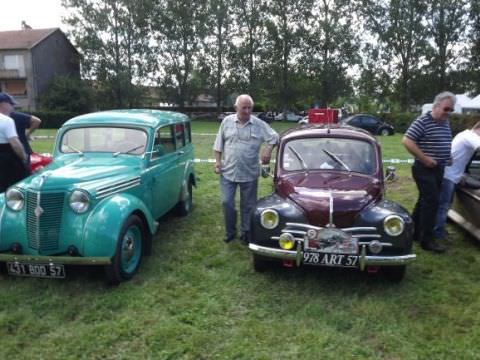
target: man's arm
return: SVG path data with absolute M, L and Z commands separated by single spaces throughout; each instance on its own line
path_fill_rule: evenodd
M 267 144 L 264 148 L 261 157 L 262 164 L 267 164 L 269 163 L 271 159 L 271 155 L 274 147 L 275 147 L 275 145 Z
M 29 138 L 34 131 L 40 126 L 41 122 L 41 120 L 37 117 L 32 115 L 30 119 L 30 125 L 26 132 L 27 138 Z
M 19 140 L 18 137 L 13 137 L 8 139 L 10 144 L 12 147 L 12 148 L 17 155 L 22 161 L 26 161 L 27 159 L 27 155 L 24 150 L 23 146 Z
M 414 141 L 409 138 L 405 136 L 404 136 L 402 140 L 402 143 L 410 154 L 411 154 L 417 159 L 421 162 L 427 167 L 433 167 L 437 164 L 436 160 L 424 154 Z
M 220 174 L 221 172 L 221 161 L 222 153 L 218 151 L 214 151 L 215 159 L 215 168 L 214 170 L 216 174 Z

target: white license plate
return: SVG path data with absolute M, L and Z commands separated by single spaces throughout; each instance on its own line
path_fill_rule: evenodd
M 358 255 L 342 254 L 337 254 L 317 252 L 303 252 L 303 263 L 309 265 L 323 266 L 346 267 L 358 267 Z
M 18 276 L 36 277 L 49 278 L 65 278 L 65 270 L 63 264 L 40 264 L 13 262 L 7 262 L 7 266 L 8 274 Z

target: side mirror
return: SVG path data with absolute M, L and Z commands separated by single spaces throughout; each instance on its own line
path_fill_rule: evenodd
M 385 181 L 392 181 L 396 180 L 396 176 L 395 171 L 396 173 L 396 168 L 393 166 L 388 166 L 386 170 L 385 177 Z

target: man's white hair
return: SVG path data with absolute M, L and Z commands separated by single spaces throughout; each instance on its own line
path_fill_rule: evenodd
M 435 96 L 433 104 L 437 104 L 446 99 L 450 99 L 453 103 L 454 106 L 456 103 L 456 96 L 452 92 L 446 91 L 444 92 L 442 92 Z
M 242 94 L 237 97 L 235 103 L 235 107 L 239 106 L 240 102 L 247 100 L 251 105 L 253 108 L 254 102 L 251 96 L 247 94 Z

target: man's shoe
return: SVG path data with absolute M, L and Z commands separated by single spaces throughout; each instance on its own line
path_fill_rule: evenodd
M 443 245 L 435 241 L 431 240 L 429 241 L 425 241 L 421 243 L 421 245 L 422 249 L 438 253 L 442 253 L 446 251 L 447 250 L 446 246 Z
M 233 235 L 228 235 L 224 237 L 223 241 L 226 243 L 228 243 L 234 240 L 235 238 L 235 234 L 231 234 Z
M 244 245 L 248 245 L 249 241 L 249 233 L 247 232 L 245 232 L 241 234 L 240 239 L 241 243 Z

